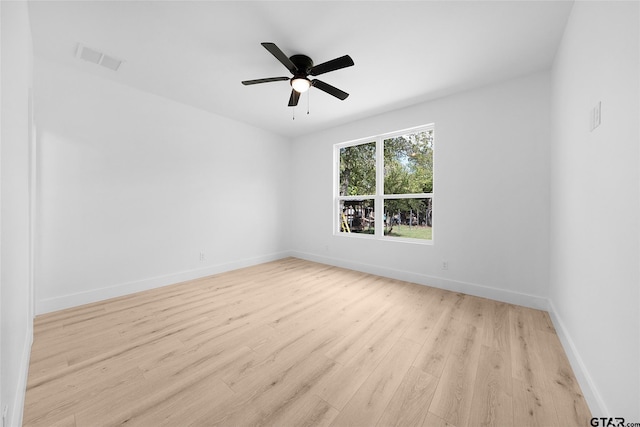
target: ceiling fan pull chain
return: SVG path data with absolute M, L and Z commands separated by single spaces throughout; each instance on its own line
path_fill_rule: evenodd
M 295 120 L 295 107 L 293 107 L 292 110 L 292 120 Z
M 307 91 L 307 115 L 309 115 L 309 108 L 310 100 L 309 102 L 310 96 L 310 91 Z

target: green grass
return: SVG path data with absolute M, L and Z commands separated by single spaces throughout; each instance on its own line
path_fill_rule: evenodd
M 388 233 L 385 229 L 384 235 L 390 237 L 409 238 L 425 240 L 432 240 L 432 228 L 423 226 L 414 226 L 410 227 L 407 225 L 394 225 L 391 233 Z M 353 233 L 364 234 L 374 234 L 374 228 L 366 228 L 363 230 L 357 230 L 352 231 Z
M 417 239 L 430 240 L 432 239 L 432 228 L 423 226 L 414 226 L 410 227 L 407 225 L 395 225 L 390 234 L 385 231 L 385 235 L 392 237 L 413 238 Z

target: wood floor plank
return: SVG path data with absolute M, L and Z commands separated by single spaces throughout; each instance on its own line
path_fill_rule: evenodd
M 480 352 L 480 357 L 475 381 L 468 424 L 470 426 L 505 426 L 514 425 L 513 414 L 511 365 L 510 367 L 511 356 L 509 352 L 483 345 Z
M 523 307 L 511 306 L 509 312 L 510 342 L 512 357 L 512 376 L 540 392 L 546 389 L 545 382 L 543 373 L 545 369 L 541 354 L 545 351 L 539 342 L 536 333 L 527 310 Z
M 512 379 L 513 401 L 514 425 L 525 427 L 554 427 L 559 426 L 556 410 L 552 397 L 546 390 L 538 390 L 516 379 Z
M 385 409 L 377 424 L 378 427 L 398 427 L 403 426 L 410 427 L 422 425 L 425 419 L 434 393 L 438 382 L 438 378 L 434 376 L 421 371 L 414 366 L 410 367 L 393 397 Z
M 420 348 L 419 344 L 401 337 L 381 362 L 357 391 L 331 425 L 336 426 L 374 426 L 377 422 L 398 388 L 409 369 Z
M 163 344 L 168 341 L 172 340 L 173 336 L 197 323 L 206 321 L 206 319 L 198 319 L 188 321 L 142 339 L 117 346 L 82 362 L 60 369 L 52 370 L 42 375 L 37 379 L 28 381 L 31 389 L 35 389 L 44 384 L 60 380 L 64 381 L 64 378 L 71 376 L 80 371 L 98 365 L 102 362 L 110 360 L 116 360 L 132 358 L 138 358 L 140 353 L 145 353 L 153 346 L 157 343 Z
M 359 349 L 351 358 L 347 359 L 344 364 L 340 364 L 338 369 L 323 383 L 318 395 L 338 409 L 342 409 L 381 362 L 401 338 L 402 330 L 398 325 L 403 324 L 403 319 L 396 319 L 381 329 L 367 341 L 354 348 Z
M 423 371 L 431 374 L 439 378 L 445 365 L 447 358 L 451 352 L 457 336 L 460 334 L 463 327 L 459 320 L 450 315 L 448 310 L 445 310 L 437 321 L 432 330 L 428 335 L 414 363 L 414 365 Z
M 537 330 L 537 338 L 545 350 L 542 354 L 542 358 L 545 368 L 546 389 L 550 392 L 555 406 L 559 424 L 565 426 L 577 426 L 588 425 L 592 416 L 569 363 L 556 334 L 541 330 Z
M 470 317 L 465 313 L 465 309 L 469 306 L 466 301 L 473 297 L 472 296 L 460 293 L 445 292 L 443 291 L 440 298 L 442 304 L 443 304 L 450 309 L 450 315 L 457 319 L 461 321 L 465 321 Z
M 65 354 L 69 365 L 71 366 L 86 360 L 90 359 L 96 355 L 101 354 L 113 348 L 114 345 L 118 346 L 124 344 L 125 342 L 117 332 L 113 331 L 107 331 L 109 332 L 99 333 L 78 341 L 78 345 L 71 348 L 67 348 Z
M 318 355 L 322 355 L 322 359 L 326 358 L 323 353 L 326 346 L 331 343 L 334 337 L 324 331 L 312 331 L 304 331 L 297 336 L 285 337 L 276 343 L 277 345 L 268 350 L 263 351 L 253 362 L 249 367 L 242 366 L 243 370 L 226 370 L 222 377 L 225 382 L 236 392 L 249 392 L 260 387 L 273 378 L 273 381 L 282 381 L 282 374 L 290 371 L 305 363 L 305 359 Z
M 162 378 L 166 381 L 171 381 L 182 376 L 190 374 L 197 375 L 203 375 L 219 371 L 223 371 L 240 359 L 249 356 L 253 351 L 247 347 L 231 347 L 219 346 L 213 345 L 194 348 L 181 348 L 166 354 L 160 354 L 156 356 L 150 356 L 144 361 L 139 364 L 139 368 L 143 371 L 145 378 L 151 378 L 158 377 Z
M 314 394 L 317 384 L 335 368 L 337 363 L 317 353 L 309 357 L 301 355 L 289 366 L 273 370 L 268 375 L 254 376 L 251 382 L 251 387 L 235 386 L 239 390 L 233 400 L 226 404 L 218 406 L 206 420 L 208 425 L 232 426 L 279 425 L 279 421 L 289 416 L 295 409 L 300 401 Z M 200 425 L 204 424 L 205 420 L 197 420 Z
M 548 313 L 471 296 L 293 258 L 288 258 L 40 316 L 34 322 L 34 336 L 23 418 L 25 427 L 126 425 L 289 426 L 333 425 L 466 427 L 470 425 L 581 426 L 590 415 Z
M 509 322 L 509 304 L 495 301 L 491 301 L 485 308 L 484 324 L 483 329 L 483 344 L 493 348 L 505 351 L 510 354 L 511 352 L 511 346 Z
M 456 337 L 456 341 L 443 369 L 438 386 L 428 410 L 446 421 L 460 427 L 465 427 L 469 423 L 470 411 L 480 354 L 481 340 L 479 329 L 472 325 L 464 324 L 462 333 Z
M 194 425 L 193 422 L 200 419 L 207 414 L 212 402 L 223 402 L 233 399 L 234 393 L 223 383 L 219 379 L 209 376 L 187 388 L 179 389 L 172 394 L 164 394 L 159 398 L 155 395 L 133 401 L 122 401 L 118 407 L 103 416 L 100 421 L 104 425 L 123 425 L 144 427 L 153 426 L 167 426 Z M 95 423 L 96 408 L 92 408 L 79 414 L 78 418 L 88 425 Z
M 422 423 L 422 427 L 457 427 L 452 424 L 447 422 L 441 418 L 430 412 L 428 412 L 428 413 L 423 424 Z
M 275 425 L 285 426 L 308 427 L 328 427 L 338 415 L 339 411 L 317 396 L 316 395 L 308 394 L 294 403 L 289 411 L 284 412 L 277 421 Z
M 461 305 L 460 315 L 463 322 L 469 324 L 474 325 L 480 329 L 484 328 L 485 317 L 491 304 L 491 301 L 487 299 L 474 296 L 465 295 L 465 297 Z
M 135 384 L 139 381 L 144 381 L 144 377 L 140 369 L 134 368 L 118 373 L 102 380 L 94 382 L 89 390 L 76 391 L 75 389 L 60 396 L 60 392 L 56 394 L 49 394 L 45 399 L 38 399 L 27 392 L 23 425 L 36 427 L 41 426 L 45 427 L 55 422 L 59 422 L 73 415 L 77 415 L 86 408 L 104 401 L 103 396 L 112 394 L 114 390 Z
M 52 371 L 57 371 L 66 369 L 68 366 L 67 358 L 65 354 L 58 354 L 47 358 L 42 358 L 39 360 L 30 360 L 29 371 L 29 381 L 32 382 Z M 45 349 L 38 350 L 45 353 L 46 349 Z
M 111 359 L 99 360 L 93 364 L 88 364 L 81 369 L 67 371 L 66 375 L 40 378 L 40 381 L 29 381 L 27 388 L 27 396 L 26 407 L 37 406 L 56 408 L 64 407 L 69 402 L 79 402 L 86 403 L 86 397 L 102 390 L 102 387 L 108 385 L 112 379 L 124 374 L 127 379 L 131 372 L 142 373 L 139 367 L 140 362 L 146 360 L 152 356 L 167 354 L 177 347 L 181 347 L 180 343 L 174 340 L 156 342 L 146 347 L 142 350 L 133 354 L 122 354 Z
M 424 293 L 420 295 L 419 307 L 417 310 L 416 320 L 411 323 L 403 335 L 403 337 L 410 339 L 418 343 L 423 344 L 436 325 L 438 320 L 442 315 L 446 309 L 446 307 L 438 302 L 436 295 Z
M 360 352 L 362 348 L 370 343 L 382 340 L 391 335 L 401 335 L 405 330 L 398 331 L 399 328 L 407 327 L 409 322 L 408 313 L 404 313 L 398 307 L 390 306 L 382 306 L 378 312 L 371 318 L 352 329 L 349 334 L 343 335 L 342 339 L 334 344 L 326 353 L 327 356 L 343 364 L 347 363 L 350 359 Z
M 377 294 L 384 291 L 384 280 L 380 278 L 373 278 L 365 276 L 351 281 L 346 285 L 339 285 L 340 292 L 334 294 L 333 298 L 306 310 L 298 312 L 271 324 L 275 328 L 283 333 L 300 327 L 311 322 L 316 325 L 321 325 L 325 328 L 331 328 L 340 333 L 345 330 L 366 322 L 369 317 L 379 308 L 377 304 L 371 302 Z
M 75 427 L 77 426 L 75 418 L 75 415 L 71 415 L 58 421 L 48 425 L 48 427 Z

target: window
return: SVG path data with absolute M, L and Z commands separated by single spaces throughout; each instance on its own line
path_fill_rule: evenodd
M 433 150 L 434 134 L 433 125 L 420 127 L 348 143 L 335 145 L 336 182 L 336 234 L 345 235 L 369 235 L 374 238 L 387 239 L 411 239 L 415 241 L 432 242 L 433 178 Z

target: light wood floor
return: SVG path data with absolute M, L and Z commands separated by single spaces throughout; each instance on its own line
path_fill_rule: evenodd
M 591 415 L 549 318 L 545 312 L 290 258 L 283 260 L 37 317 L 24 414 L 24 426 L 172 425 L 241 426 L 267 425 L 282 426 L 332 425 L 337 426 L 587 426 Z

